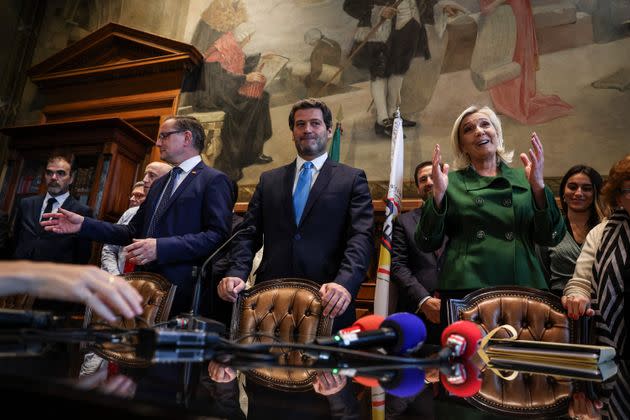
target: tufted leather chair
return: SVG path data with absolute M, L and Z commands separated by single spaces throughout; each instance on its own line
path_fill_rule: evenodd
M 261 282 L 250 289 L 242 292 L 234 306 L 230 334 L 232 339 L 244 344 L 255 343 L 288 342 L 305 343 L 312 342 L 317 336 L 330 335 L 332 326 L 331 318 L 321 316 L 323 308 L 319 292 L 320 285 L 309 280 L 293 278 L 286 278 Z M 271 388 L 293 391 L 304 391 L 311 388 L 316 372 L 307 370 L 271 369 L 260 368 L 247 372 L 247 377 L 255 382 Z M 277 349 L 281 362 L 294 366 L 302 363 L 302 352 L 296 350 L 287 352 Z
M 13 295 L 4 296 L 0 297 L 0 309 L 26 310 L 31 310 L 33 306 L 35 298 L 26 294 L 17 294 Z
M 169 315 L 176 289 L 175 285 L 159 274 L 146 272 L 133 272 L 122 275 L 142 296 L 143 313 L 139 317 L 143 320 L 135 319 L 122 319 L 111 326 L 124 329 L 146 328 L 168 320 Z M 118 362 L 122 365 L 139 366 L 146 365 L 145 361 L 136 359 L 134 353 L 118 349 L 114 346 L 105 346 L 94 351 L 100 355 L 110 360 Z M 84 320 L 84 328 L 100 328 L 99 323 L 103 320 L 93 313 L 91 308 L 87 308 Z
M 480 324 L 487 333 L 500 325 L 509 324 L 517 330 L 517 340 L 525 340 L 570 343 L 578 343 L 583 335 L 580 324 L 568 318 L 561 304 L 560 298 L 548 292 L 535 289 L 514 286 L 481 289 L 468 295 L 460 300 L 453 299 L 449 301 L 448 312 L 449 323 L 459 320 L 469 320 Z M 468 399 L 470 403 L 488 411 L 504 415 L 516 414 L 533 416 L 539 418 L 547 417 L 552 418 L 567 412 L 569 400 L 575 384 L 570 380 L 521 373 L 512 381 L 505 380 L 486 370 L 483 374 L 483 384 L 479 393 Z M 506 338 L 509 334 L 500 330 L 494 337 L 499 338 Z

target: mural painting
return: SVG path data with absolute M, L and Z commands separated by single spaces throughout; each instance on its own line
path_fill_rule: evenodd
M 604 173 L 624 153 L 630 151 L 628 110 L 630 106 L 630 2 L 623 0 L 324 0 L 222 0 L 156 1 L 149 17 L 136 12 L 147 6 L 143 0 L 102 2 L 74 1 L 90 31 L 100 23 L 99 16 L 193 44 L 203 55 L 205 61 L 183 84 L 179 112 L 200 117 L 210 138 L 203 157 L 244 187 L 255 185 L 261 172 L 291 161 L 295 157 L 286 120 L 292 102 L 309 95 L 323 98 L 340 118 L 343 130 L 340 161 L 365 169 L 371 183 L 387 182 L 389 174 L 389 123 L 397 106 L 405 119 L 405 174 L 410 183 L 414 164 L 430 158 L 434 144 L 441 143 L 445 159 L 451 159 L 447 144 L 453 120 L 469 104 L 491 105 L 502 118 L 507 144 L 518 153 L 528 150 L 530 133 L 535 130 L 542 138 L 546 155 L 546 177 L 558 177 L 575 163 L 587 163 Z M 162 26 L 156 23 L 155 13 L 171 14 L 177 17 Z

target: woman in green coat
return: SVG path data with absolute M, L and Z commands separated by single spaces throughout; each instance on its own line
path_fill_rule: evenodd
M 441 165 L 441 147 L 436 144 L 433 157 L 433 197 L 425 204 L 415 237 L 419 247 L 426 252 L 439 249 L 445 234 L 449 239 L 445 261 L 439 277 L 440 294 L 443 302 L 448 298 L 461 297 L 478 288 L 506 285 L 516 285 L 547 289 L 547 284 L 535 252 L 535 244 L 550 246 L 558 244 L 564 236 L 566 229 L 552 192 L 545 186 L 543 177 L 544 159 L 542 144 L 536 133 L 531 133 L 531 150 L 520 155 L 525 170 L 509 168 L 514 152 L 505 150 L 500 120 L 490 108 L 472 106 L 465 110 L 455 121 L 451 135 L 455 171 L 449 172 L 449 164 Z M 445 314 L 444 304 L 441 315 Z

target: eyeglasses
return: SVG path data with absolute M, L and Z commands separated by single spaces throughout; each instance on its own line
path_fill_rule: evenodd
M 187 130 L 176 130 L 172 131 L 164 132 L 158 134 L 158 138 L 163 141 L 164 140 L 173 134 L 180 133 L 185 131 Z
M 620 191 L 621 195 L 625 196 L 625 198 L 630 198 L 630 188 L 621 188 Z

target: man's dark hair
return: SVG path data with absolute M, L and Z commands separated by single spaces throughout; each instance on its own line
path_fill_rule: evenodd
M 204 147 L 205 143 L 205 131 L 200 121 L 193 117 L 187 116 L 183 116 L 173 115 L 168 117 L 163 121 L 170 120 L 175 120 L 175 128 L 178 130 L 183 130 L 190 131 L 192 134 L 193 144 L 196 150 L 201 153 Z
M 413 174 L 416 187 L 420 187 L 419 186 L 418 172 L 423 168 L 427 166 L 431 166 L 432 165 L 432 161 L 423 161 L 416 166 Z
M 52 162 L 56 160 L 63 160 L 69 164 L 70 166 L 70 174 L 74 173 L 76 170 L 76 164 L 75 159 L 73 159 L 73 154 L 58 151 L 54 151 L 56 152 L 51 153 L 48 158 L 47 160 L 47 164 Z
M 295 119 L 295 113 L 299 110 L 316 108 L 321 110 L 323 117 L 323 119 L 327 129 L 332 129 L 332 112 L 324 102 L 320 100 L 313 98 L 308 98 L 299 101 L 294 104 L 290 112 L 289 117 L 289 126 L 292 131 L 294 129 Z

